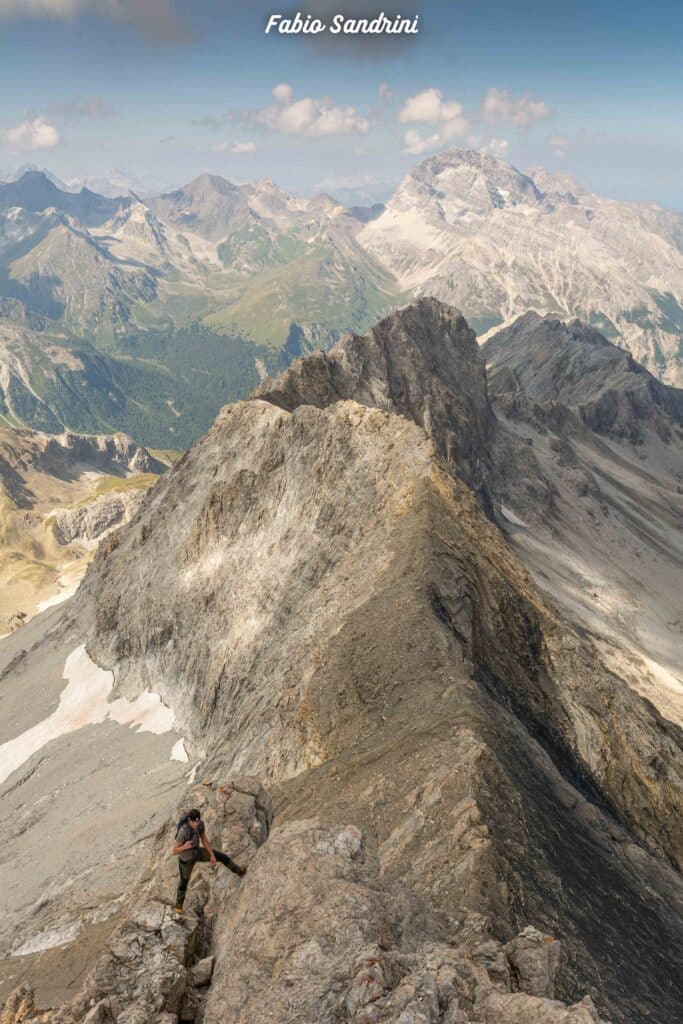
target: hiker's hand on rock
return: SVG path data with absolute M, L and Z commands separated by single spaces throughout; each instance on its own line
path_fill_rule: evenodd
M 215 866 L 217 862 L 214 854 L 211 854 L 210 861 L 211 865 L 214 866 Z

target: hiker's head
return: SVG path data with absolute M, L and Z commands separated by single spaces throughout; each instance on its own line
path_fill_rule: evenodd
M 196 829 L 198 826 L 201 818 L 201 814 L 199 810 L 195 808 L 190 810 L 187 815 L 188 821 L 191 827 Z

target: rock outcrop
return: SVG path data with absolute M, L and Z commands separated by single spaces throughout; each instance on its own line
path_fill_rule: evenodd
M 255 398 L 262 398 L 290 411 L 303 404 L 323 408 L 346 399 L 402 415 L 422 426 L 452 470 L 478 493 L 485 492 L 490 474 L 490 454 L 496 425 L 487 398 L 485 365 L 473 332 L 459 312 L 433 299 L 422 299 L 380 322 L 366 337 L 351 335 L 341 340 L 329 353 L 316 352 L 293 363 L 275 382 L 267 381 L 253 393 Z
M 132 519 L 144 498 L 144 488 L 101 495 L 83 505 L 58 509 L 51 515 L 51 529 L 60 545 L 66 546 L 75 542 L 90 545 L 97 542 L 109 531 Z
M 177 878 L 177 861 L 168 855 L 174 838 L 174 825 L 170 822 L 158 832 L 145 874 L 130 895 L 129 909 L 110 939 L 78 997 L 60 1008 L 46 1013 L 36 1009 L 30 986 L 20 986 L 8 1000 L 3 1011 L 1 1024 L 14 1024 L 49 1021 L 53 1024 L 74 1024 L 82 1021 L 91 1024 L 168 1024 L 172 1021 L 192 1021 L 199 1015 L 213 969 L 212 932 L 219 907 L 235 896 L 236 876 L 213 875 L 209 867 L 198 867 L 193 874 L 183 916 L 173 913 L 171 899 Z M 255 779 L 241 778 L 219 787 L 205 786 L 187 794 L 187 800 L 200 808 L 215 846 L 228 848 L 241 865 L 247 866 L 268 835 L 272 819 L 272 809 L 269 796 Z
M 242 1024 L 254 1021 L 308 1024 L 313 1021 L 345 1021 L 351 1024 L 474 1024 L 495 1021 L 499 1024 L 601 1024 L 590 997 L 570 1007 L 552 998 L 561 944 L 530 926 L 506 945 L 465 931 L 456 945 L 457 923 L 397 883 L 385 883 L 360 831 L 353 826 L 323 826 L 316 820 L 297 821 L 271 830 L 272 810 L 269 796 L 255 779 L 245 778 L 194 792 L 187 799 L 201 807 L 210 830 L 249 870 L 241 883 L 199 868 L 195 871 L 182 917 L 173 913 L 162 893 L 173 885 L 166 854 L 172 838 L 168 827 L 157 836 L 146 878 L 134 892 L 130 907 L 77 998 L 54 1012 L 37 1010 L 30 986 L 20 986 L 5 1003 L 1 1024 L 169 1024 L 173 1021 Z
M 531 928 L 505 946 L 490 939 L 454 942 L 458 925 L 398 884 L 388 884 L 381 879 L 378 860 L 368 848 L 361 831 L 352 826 L 323 826 L 316 820 L 300 820 L 276 828 L 253 862 L 238 898 L 226 909 L 213 934 L 218 953 L 202 1019 L 208 1024 L 229 1021 L 242 1024 L 256 1020 L 278 1022 L 343 1021 L 355 1024 L 457 1024 L 461 1022 L 568 1021 L 597 1024 L 598 1017 L 589 998 L 579 1007 L 569 1008 L 552 998 L 560 944 Z

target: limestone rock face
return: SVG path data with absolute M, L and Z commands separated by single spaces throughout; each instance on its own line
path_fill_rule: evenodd
M 490 1000 L 501 997 L 496 1004 L 499 1022 L 584 1019 L 559 1015 L 567 1007 L 540 997 L 525 1003 L 510 995 L 512 979 L 506 964 L 506 950 L 493 940 L 454 943 L 455 923 L 401 886 L 382 881 L 378 863 L 360 831 L 352 826 L 322 826 L 317 820 L 301 820 L 276 828 L 254 861 L 238 897 L 220 918 L 214 933 L 214 946 L 220 951 L 203 1011 L 206 1024 L 229 1020 L 235 1024 L 254 1020 L 279 1022 L 344 1021 L 368 1024 L 481 1021 L 490 1019 Z M 553 954 L 542 984 L 551 989 L 560 944 L 535 932 Z M 519 975 L 524 993 L 538 986 L 540 974 L 532 969 Z M 530 951 L 534 938 L 519 936 L 521 946 Z
M 253 394 L 291 411 L 301 404 L 323 408 L 344 399 L 350 399 L 402 415 L 420 424 L 456 474 L 477 491 L 486 486 L 490 472 L 489 458 L 496 423 L 487 401 L 485 365 L 474 335 L 459 311 L 432 299 L 422 299 L 379 323 L 368 336 L 347 336 L 328 353 L 317 352 L 297 361 L 274 382 L 265 382 Z
M 563 612 L 594 637 L 608 666 L 679 726 L 683 723 L 683 667 L 680 656 L 683 604 L 680 578 L 683 556 L 683 392 L 658 381 L 626 353 L 589 326 L 528 313 L 507 328 L 491 336 L 485 345 L 490 398 L 499 424 L 498 438 L 521 442 L 535 462 L 537 477 L 547 482 L 549 499 L 543 506 L 529 487 L 518 483 L 530 474 L 521 470 L 520 448 L 512 449 L 511 472 L 497 478 L 498 488 L 504 482 L 499 521 L 516 551 L 540 583 L 561 604 Z
M 52 529 L 59 543 L 64 546 L 77 542 L 88 544 L 95 542 L 110 530 L 132 519 L 144 497 L 144 492 L 140 490 L 119 493 L 105 494 L 80 507 L 59 509 L 52 514 Z
M 553 998 L 555 976 L 559 965 L 560 951 L 560 944 L 548 936 L 544 936 L 535 928 L 528 926 L 523 932 L 509 943 L 507 953 L 515 987 L 534 996 Z

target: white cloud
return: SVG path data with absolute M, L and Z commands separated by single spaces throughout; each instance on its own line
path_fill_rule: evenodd
M 286 83 L 282 83 L 275 86 L 272 91 L 272 94 L 277 103 L 290 104 L 293 99 L 293 90 L 292 86 Z
M 351 106 L 343 107 L 335 106 L 329 98 L 316 99 L 311 97 L 295 100 L 292 87 L 285 83 L 280 83 L 272 90 L 275 104 L 256 112 L 255 118 L 261 125 L 284 134 L 316 137 L 346 134 L 366 134 L 371 126 L 370 121 Z
M 487 92 L 483 102 L 483 109 L 484 117 L 491 123 L 507 123 L 521 129 L 527 128 L 541 120 L 548 118 L 551 114 L 550 108 L 543 100 L 537 99 L 528 94 L 520 97 L 513 97 L 507 88 L 502 90 L 491 88 Z
M 384 102 L 390 102 L 396 98 L 396 94 L 392 88 L 386 83 L 382 82 L 379 86 L 378 91 L 379 98 Z
M 404 136 L 404 153 L 418 155 L 435 148 L 468 131 L 469 123 L 465 115 L 463 105 L 456 101 L 445 101 L 441 90 L 434 88 L 428 88 L 414 95 L 407 100 L 398 115 L 399 122 L 406 124 L 431 124 L 437 127 L 431 135 L 423 136 L 415 129 L 409 129 Z
M 4 131 L 4 137 L 9 143 L 22 149 L 33 149 L 50 148 L 58 144 L 60 140 L 59 132 L 54 125 L 41 116 L 23 121 L 17 127 Z
M 493 137 L 485 144 L 480 146 L 481 153 L 492 155 L 501 159 L 507 159 L 509 148 L 509 141 L 506 139 Z
M 438 132 L 428 137 L 421 136 L 419 132 L 415 130 L 410 130 L 405 133 L 403 153 L 414 155 L 419 155 L 423 153 L 436 148 L 442 141 L 441 137 Z
M 441 90 L 434 88 L 428 88 L 408 99 L 398 115 L 400 123 L 446 123 L 457 121 L 466 122 L 462 105 L 456 101 L 444 101 Z

